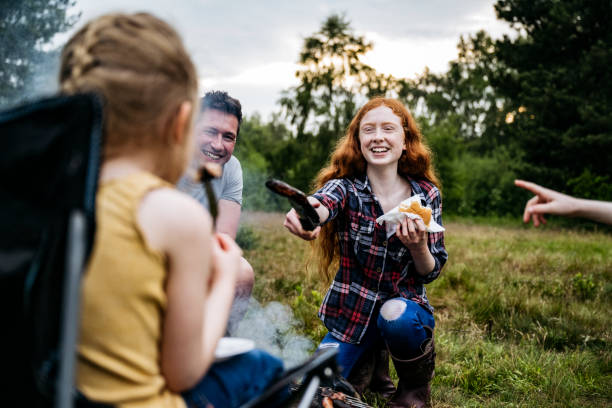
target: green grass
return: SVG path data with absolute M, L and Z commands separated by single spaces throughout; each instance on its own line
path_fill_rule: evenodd
M 450 258 L 440 278 L 428 286 L 428 297 L 435 308 L 436 326 L 437 364 L 432 389 L 434 407 L 612 407 L 612 235 L 606 232 L 564 229 L 557 225 L 541 229 L 527 228 L 518 220 L 492 220 L 455 218 L 446 222 L 446 245 Z M 290 235 L 282 226 L 283 214 L 246 213 L 243 224 L 249 229 L 251 246 L 244 254 L 253 266 L 256 274 L 254 297 L 261 302 L 278 301 L 290 305 L 301 324 L 299 331 L 317 343 L 326 332 L 315 314 L 328 285 L 307 267 L 310 250 L 309 244 Z M 385 405 L 376 396 L 367 395 L 368 402 L 377 408 Z

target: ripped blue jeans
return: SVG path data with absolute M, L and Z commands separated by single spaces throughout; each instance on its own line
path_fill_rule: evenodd
M 338 348 L 337 361 L 341 369 L 341 373 L 346 379 L 355 364 L 364 352 L 373 347 L 378 347 L 380 341 L 385 341 L 392 355 L 404 359 L 410 359 L 422 354 L 421 346 L 428 336 L 423 326 L 427 326 L 433 329 L 435 325 L 434 317 L 429 311 L 414 301 L 399 297 L 387 300 L 377 312 L 371 317 L 376 320 L 376 324 L 370 324 L 359 344 L 346 343 L 338 340 L 328 332 L 319 345 L 319 349 L 330 348 Z

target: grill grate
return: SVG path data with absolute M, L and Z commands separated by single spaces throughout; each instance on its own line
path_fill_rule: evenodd
M 350 396 L 340 391 L 335 391 L 329 387 L 319 387 L 309 408 L 374 408 L 369 405 L 358 398 Z

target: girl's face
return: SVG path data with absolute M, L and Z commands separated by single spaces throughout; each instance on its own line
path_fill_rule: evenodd
M 361 151 L 368 165 L 373 166 L 384 166 L 398 162 L 403 152 L 406 148 L 404 131 L 402 126 L 401 119 L 387 106 L 382 105 L 367 112 L 362 119 L 359 126 L 359 138 Z

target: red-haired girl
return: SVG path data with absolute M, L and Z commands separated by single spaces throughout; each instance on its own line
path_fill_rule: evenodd
M 327 276 L 331 264 L 338 260 L 338 269 L 318 313 L 328 331 L 319 348 L 337 347 L 339 351 L 338 360 L 344 374 L 360 393 L 367 387 L 390 398 L 392 407 L 423 407 L 429 403 L 429 383 L 433 375 L 435 355 L 433 337 L 434 319 L 424 286 L 438 277 L 447 257 L 442 232 L 428 233 L 422 220 L 406 218 L 398 225 L 378 224 L 376 219 L 397 206 L 406 198 L 417 195 L 423 206 L 432 208 L 432 219 L 441 225 L 441 199 L 428 150 L 414 120 L 406 108 L 395 99 L 373 98 L 359 110 L 332 155 L 330 164 L 319 172 L 316 183 L 318 189 L 309 199 L 319 215 L 322 226 L 310 232 L 303 229 L 294 209 L 287 214 L 284 225 L 292 233 L 306 240 L 320 239 L 315 242 L 320 262 L 320 270 Z M 388 350 L 400 379 L 396 391 L 388 375 Z

